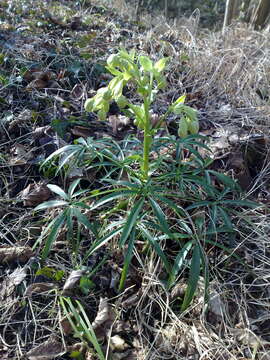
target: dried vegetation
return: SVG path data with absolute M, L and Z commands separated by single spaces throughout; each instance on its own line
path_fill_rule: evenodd
M 78 358 L 95 359 L 94 351 L 85 346 L 85 337 L 80 332 L 74 337 L 74 331 L 58 300 L 60 295 L 69 295 L 83 305 L 104 354 L 113 359 L 130 359 L 270 360 L 270 322 L 269 307 L 270 285 L 269 211 L 270 195 L 269 170 L 270 60 L 270 31 L 256 32 L 242 25 L 235 25 L 223 33 L 201 33 L 194 19 L 186 19 L 170 26 L 163 21 L 150 27 L 148 21 L 135 22 L 127 19 L 124 11 L 109 10 L 102 5 L 94 5 L 87 1 L 18 1 L 0 0 L 0 7 L 0 170 L 0 300 L 0 359 L 68 359 L 71 355 Z M 44 264 L 39 263 L 40 247 L 31 250 L 47 220 L 56 216 L 58 210 L 50 211 L 42 217 L 32 211 L 36 205 L 54 197 L 46 185 L 50 180 L 65 188 L 70 180 L 60 175 L 54 177 L 54 169 L 40 170 L 39 164 L 55 150 L 77 138 L 90 136 L 101 139 L 106 135 L 118 140 L 135 131 L 133 124 L 117 123 L 117 109 L 111 108 L 110 115 L 115 115 L 113 124 L 101 123 L 84 112 L 83 105 L 85 100 L 107 81 L 104 62 L 108 55 L 115 52 L 119 44 L 145 52 L 154 60 L 167 55 L 171 57 L 168 79 L 169 88 L 163 93 L 155 112 L 162 112 L 163 107 L 181 95 L 187 93 L 188 104 L 198 110 L 201 134 L 209 136 L 213 159 L 213 168 L 227 172 L 237 179 L 251 200 L 259 201 L 261 205 L 257 210 L 239 209 L 234 216 L 238 236 L 223 240 L 233 250 L 231 255 L 216 247 L 207 246 L 206 250 L 210 267 L 210 291 L 209 308 L 205 308 L 203 293 L 203 278 L 191 307 L 181 314 L 180 303 L 186 284 L 187 272 L 183 271 L 176 286 L 168 293 L 162 282 L 162 267 L 154 255 L 146 259 L 141 256 L 142 244 L 138 244 L 136 260 L 131 268 L 125 291 L 119 295 L 116 290 L 123 256 L 113 241 L 105 249 L 101 248 L 89 260 L 89 267 L 101 266 L 89 277 L 83 277 L 84 270 L 76 270 L 62 233 L 59 234 L 51 255 Z M 98 183 L 97 174 L 76 169 L 75 177 L 81 177 L 87 186 Z M 90 245 L 85 232 L 81 255 Z M 168 128 L 174 130 L 174 119 L 168 119 Z

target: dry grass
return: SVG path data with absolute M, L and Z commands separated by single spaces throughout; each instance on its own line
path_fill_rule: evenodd
M 144 360 L 164 359 L 221 360 L 270 360 L 270 322 L 269 309 L 270 253 L 269 240 L 270 224 L 268 202 L 258 210 L 245 210 L 235 215 L 238 233 L 237 243 L 233 243 L 235 253 L 242 259 L 242 263 L 220 251 L 215 250 L 209 251 L 209 259 L 211 279 L 210 286 L 210 302 L 207 310 L 203 300 L 203 281 L 193 304 L 186 312 L 180 314 L 180 301 L 185 285 L 184 276 L 180 276 L 178 287 L 169 293 L 161 282 L 162 275 L 157 259 L 151 258 L 144 264 L 138 255 L 142 280 L 141 287 L 135 291 L 133 287 L 123 295 L 123 299 L 138 295 L 134 302 L 128 309 L 113 297 L 109 299 L 120 319 L 130 324 L 130 333 L 126 334 L 129 341 L 129 346 L 136 349 L 136 353 L 122 358 Z M 140 31 L 134 27 L 132 37 L 122 42 L 128 47 L 136 47 L 155 59 L 165 56 L 171 56 L 170 72 L 168 77 L 169 89 L 164 95 L 160 107 L 186 91 L 190 97 L 190 105 L 198 108 L 201 122 L 206 121 L 218 129 L 228 126 L 269 136 L 270 94 L 270 31 L 256 32 L 240 24 L 234 25 L 223 34 L 198 31 L 197 17 L 188 20 L 183 19 L 172 25 L 159 20 L 152 26 Z M 35 272 L 31 266 L 35 258 L 25 265 L 27 276 L 15 293 L 5 294 L 0 307 L 0 353 L 3 359 L 21 359 L 30 348 L 42 343 L 52 335 L 56 335 L 60 341 L 66 341 L 59 330 L 60 314 L 58 299 L 63 283 L 58 288 L 32 296 L 26 296 L 25 291 L 28 285 L 36 281 Z M 4 212 L 0 221 L 1 240 L 4 245 L 32 244 L 35 237 L 29 229 L 36 225 L 29 210 L 17 205 L 10 192 L 8 184 L 29 174 L 16 174 L 15 168 L 0 162 Z M 102 23 L 102 32 L 96 36 L 101 39 L 113 36 L 102 43 L 97 62 L 116 49 L 121 28 L 113 27 L 113 20 Z M 269 170 L 268 141 L 264 164 L 247 196 L 257 198 L 259 191 L 265 191 L 269 197 Z M 25 66 L 33 55 L 37 61 L 44 56 L 42 48 L 36 54 L 32 47 L 28 58 L 24 47 L 18 47 L 7 51 Z M 73 269 L 66 257 L 60 252 L 47 262 L 47 266 L 70 273 Z M 33 91 L 27 100 L 48 102 L 41 112 L 58 111 L 54 94 L 47 100 L 45 95 Z M 26 135 L 11 139 L 6 123 L 2 127 L 6 139 L 0 144 L 3 154 L 16 142 L 22 143 L 31 132 L 31 122 Z M 5 97 L 18 96 L 13 108 L 15 113 L 26 106 L 20 90 L 2 90 Z M 16 264 L 7 269 L 3 263 L 0 268 L 0 279 L 2 284 L 17 266 L 22 267 Z M 93 296 L 96 306 L 106 291 L 101 288 Z M 126 17 L 128 9 L 121 0 L 119 6 L 124 17 L 125 27 L 128 23 Z M 40 33 L 28 40 L 38 48 Z M 57 96 L 63 90 L 70 94 L 72 86 L 57 90 Z M 72 53 L 65 58 L 72 61 L 77 57 Z M 91 11 L 81 10 L 80 14 L 90 16 Z M 114 272 L 114 268 L 110 265 L 105 271 Z M 91 304 L 91 311 L 96 311 L 95 305 Z M 61 40 L 59 30 L 56 42 Z M 22 40 L 18 39 L 18 45 L 22 45 Z M 114 359 L 121 358 L 121 354 Z

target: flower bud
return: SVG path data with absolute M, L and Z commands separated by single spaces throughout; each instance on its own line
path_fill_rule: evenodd
M 187 136 L 188 132 L 188 125 L 185 118 L 184 117 L 182 118 L 181 119 L 179 123 L 178 131 L 178 135 L 183 138 Z
M 189 122 L 191 123 L 188 124 L 188 131 L 192 134 L 197 134 L 199 131 L 199 123 L 197 119 L 194 120 Z

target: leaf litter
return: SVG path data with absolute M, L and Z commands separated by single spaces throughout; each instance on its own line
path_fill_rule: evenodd
M 118 49 L 119 43 L 144 51 L 154 58 L 156 54 L 173 57 L 168 80 L 170 91 L 164 93 L 158 108 L 153 110 L 156 118 L 162 113 L 162 107 L 186 92 L 189 104 L 198 110 L 202 133 L 209 136 L 213 170 L 231 173 L 252 198 L 268 204 L 270 196 L 269 171 L 269 104 L 263 94 L 269 87 L 269 33 L 255 32 L 241 25 L 228 29 L 224 39 L 219 33 L 198 36 L 183 25 L 180 30 L 168 24 L 148 26 L 152 20 L 143 26 L 103 6 L 87 5 L 82 12 L 74 2 L 47 4 L 29 1 L 27 6 L 19 2 L 6 1 L 4 8 L 5 15 L 0 24 L 2 52 L 6 60 L 2 63 L 5 82 L 0 84 L 0 106 L 1 110 L 0 143 L 1 157 L 0 197 L 1 205 L 0 234 L 2 242 L 0 252 L 1 310 L 0 333 L 5 345 L 0 350 L 2 359 L 19 359 L 23 356 L 34 359 L 68 358 L 63 354 L 76 344 L 70 328 L 60 319 L 56 304 L 59 292 L 68 290 L 84 304 L 93 326 L 105 347 L 109 346 L 111 359 L 156 359 L 160 358 L 211 359 L 267 359 L 270 349 L 268 306 L 270 265 L 269 260 L 269 210 L 265 208 L 259 212 L 244 210 L 237 216 L 242 240 L 234 249 L 253 267 L 250 273 L 239 263 L 231 261 L 221 252 L 208 248 L 212 276 L 215 280 L 210 287 L 210 301 L 206 310 L 200 288 L 190 310 L 181 314 L 178 307 L 186 286 L 185 275 L 169 295 L 163 286 L 158 268 L 153 268 L 151 264 L 144 264 L 142 275 L 134 264 L 128 280 L 129 286 L 120 298 L 115 295 L 117 267 L 121 266 L 122 259 L 115 248 L 100 250 L 92 266 L 102 262 L 104 251 L 110 252 L 110 257 L 93 276 L 94 288 L 89 287 L 87 295 L 81 291 L 78 281 L 81 275 L 73 267 L 64 243 L 54 250 L 54 256 L 47 261 L 56 272 L 64 269 L 65 277 L 50 283 L 47 278 L 37 279 L 37 269 L 43 266 L 39 261 L 26 268 L 24 264 L 39 251 L 31 249 L 42 229 L 42 219 L 28 210 L 49 199 L 51 194 L 43 181 L 47 170 L 40 171 L 39 163 L 57 149 L 81 137 L 122 139 L 136 130 L 116 108 L 110 108 L 109 123 L 99 123 L 82 110 L 85 99 L 109 81 L 104 65 L 104 59 Z M 46 173 L 62 187 L 70 180 L 58 175 Z M 166 125 L 169 132 L 174 133 L 175 118 L 169 118 Z M 75 167 L 72 178 L 83 178 L 84 174 Z M 242 220 L 249 218 L 248 229 L 241 230 Z M 84 350 L 86 359 L 95 358 L 90 350 Z M 90 241 L 85 234 L 85 250 L 89 247 Z M 167 148 L 164 153 L 169 158 L 174 156 Z M 59 329 L 62 324 L 66 347 Z M 94 172 L 91 181 L 97 181 L 98 173 Z M 14 341 L 14 330 L 21 335 Z M 30 11 L 32 4 L 36 11 Z

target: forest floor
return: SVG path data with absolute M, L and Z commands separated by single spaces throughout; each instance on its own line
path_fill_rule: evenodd
M 236 24 L 223 34 L 198 29 L 197 18 L 180 19 L 178 23 L 170 26 L 162 19 L 150 21 L 150 17 L 135 21 L 129 20 L 125 8 L 111 9 L 85 1 L 0 0 L 0 285 L 0 359 L 101 359 L 102 355 L 96 353 L 83 328 L 77 327 L 77 334 L 64 311 L 63 297 L 79 301 L 95 331 L 95 335 L 105 359 L 130 359 L 270 360 L 270 264 L 269 225 L 270 183 L 269 179 L 270 61 L 270 31 L 255 32 L 244 25 Z M 65 228 L 60 231 L 50 253 L 45 262 L 40 259 L 45 239 L 39 242 L 42 231 L 58 213 L 55 209 L 39 212 L 34 211 L 35 207 L 45 201 L 58 198 L 46 185 L 55 184 L 66 191 L 73 179 L 81 178 L 80 187 L 93 191 L 101 185 L 100 173 L 91 169 L 76 169 L 67 176 L 57 173 L 57 162 L 41 169 L 40 164 L 56 150 L 81 138 L 99 140 L 111 138 L 117 143 L 129 136 L 141 137 L 133 122 L 124 120 L 115 104 L 111 105 L 107 121 L 99 122 L 93 113 L 85 113 L 84 102 L 111 79 L 105 67 L 108 56 L 118 51 L 120 46 L 147 55 L 155 61 L 163 57 L 171 57 L 166 75 L 168 86 L 161 94 L 153 109 L 156 114 L 164 113 L 164 109 L 182 94 L 186 94 L 186 104 L 197 110 L 200 126 L 200 135 L 208 137 L 211 154 L 211 169 L 229 175 L 236 180 L 243 190 L 241 197 L 258 203 L 258 208 L 239 207 L 233 212 L 232 221 L 235 231 L 229 238 L 217 233 L 215 241 L 220 245 L 205 246 L 209 267 L 209 299 L 207 309 L 203 293 L 205 279 L 201 276 L 195 297 L 187 310 L 182 311 L 180 306 L 187 283 L 189 262 L 181 273 L 174 287 L 169 290 L 164 286 L 162 266 L 155 255 L 145 256 L 142 242 L 138 241 L 135 260 L 131 265 L 124 291 L 119 293 L 117 286 L 124 261 L 123 251 L 117 246 L 115 239 L 108 242 L 83 263 L 84 253 L 90 245 L 87 230 L 81 229 L 84 240 L 75 258 L 66 241 Z M 176 137 L 176 119 L 172 116 L 167 123 L 167 132 Z M 103 210 L 103 214 L 95 214 L 96 218 L 106 219 L 107 213 Z M 119 210 L 119 218 L 125 213 Z

